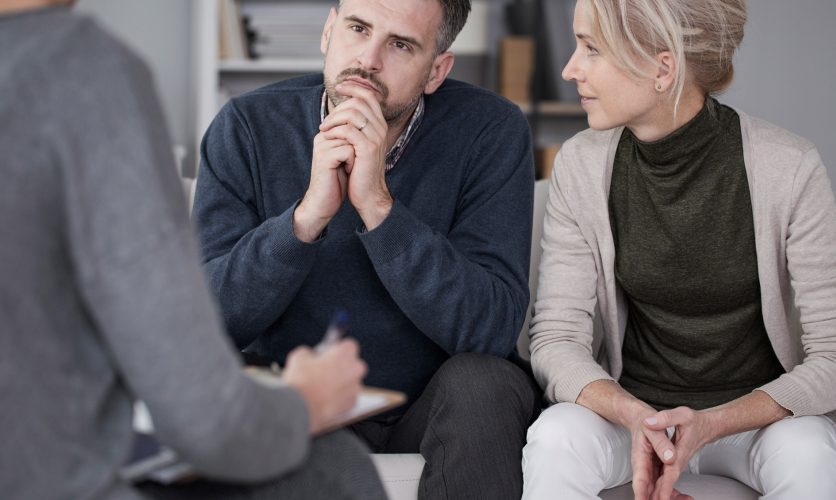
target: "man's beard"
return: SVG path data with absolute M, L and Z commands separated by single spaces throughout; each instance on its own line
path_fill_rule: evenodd
M 423 90 L 429 78 L 429 72 L 423 80 L 415 89 L 411 98 L 405 103 L 390 103 L 387 101 L 389 94 L 389 90 L 387 86 L 380 81 L 375 74 L 366 71 L 360 68 L 348 68 L 338 74 L 335 82 L 326 77 L 324 78 L 327 95 L 334 108 L 349 98 L 339 94 L 334 87 L 349 77 L 356 76 L 364 79 L 373 85 L 382 97 L 380 104 L 382 113 L 385 120 L 389 123 L 395 122 L 399 118 L 405 113 L 413 110 L 423 94 Z

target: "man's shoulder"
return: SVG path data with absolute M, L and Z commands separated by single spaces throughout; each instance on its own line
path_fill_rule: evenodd
M 502 119 L 510 117 L 515 120 L 524 120 L 524 115 L 518 106 L 510 100 L 491 91 L 466 82 L 448 78 L 434 93 L 427 96 L 427 110 L 444 116 L 446 120 L 474 125 L 481 121 L 488 122 L 496 122 L 498 118 Z
M 323 82 L 322 74 L 311 74 L 279 81 L 252 90 L 230 99 L 241 112 L 255 112 L 297 107 L 301 105 L 306 106 L 313 99 L 318 99 L 321 94 Z
M 323 77 L 321 73 L 315 73 L 282 80 L 260 87 L 248 92 L 243 95 L 276 94 L 293 94 L 309 92 L 322 88 L 323 82 Z

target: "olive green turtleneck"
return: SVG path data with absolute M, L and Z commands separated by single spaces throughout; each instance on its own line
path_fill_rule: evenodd
M 683 405 L 698 409 L 719 405 L 745 394 L 780 375 L 783 370 L 769 342 L 762 319 L 752 208 L 745 167 L 738 115 L 733 110 L 710 99 L 696 117 L 662 140 L 642 142 L 625 128 L 615 155 L 609 202 L 612 229 L 616 247 L 616 277 L 627 298 L 629 314 L 622 351 L 624 366 L 619 383 L 630 393 L 659 409 Z

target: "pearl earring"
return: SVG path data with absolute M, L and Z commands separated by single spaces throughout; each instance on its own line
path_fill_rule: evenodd
M 660 92 L 663 90 L 663 86 L 661 82 L 656 82 L 655 87 L 656 90 Z

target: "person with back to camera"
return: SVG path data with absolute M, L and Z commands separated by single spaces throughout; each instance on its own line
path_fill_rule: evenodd
M 551 404 L 530 428 L 523 454 L 524 498 L 587 499 L 630 481 L 636 499 L 689 498 L 674 488 L 681 472 L 718 474 L 739 480 L 769 499 L 836 499 L 836 390 L 836 202 L 821 159 L 811 142 L 722 104 L 712 96 L 728 87 L 733 75 L 732 56 L 742 39 L 746 13 L 744 0 L 578 0 L 573 24 L 577 46 L 562 76 L 576 82 L 591 128 L 566 142 L 556 159 L 545 217 L 540 280 L 530 335 L 533 369 Z M 603 333 L 592 330 L 597 307 Z
M 343 340 L 319 355 L 304 347 L 292 350 L 282 379 L 248 376 L 225 334 L 206 283 L 173 160 L 172 149 L 150 71 L 142 60 L 88 17 L 70 12 L 71 0 L 0 0 L 0 277 L 0 497 L 13 500 L 166 498 L 171 499 L 385 499 L 385 493 L 365 447 L 345 430 L 311 438 L 356 401 L 366 369 L 354 340 Z M 156 437 L 193 466 L 202 479 L 182 486 L 132 485 L 119 474 L 131 452 L 133 433 L 131 422 L 134 399 L 144 400 L 153 419 Z

